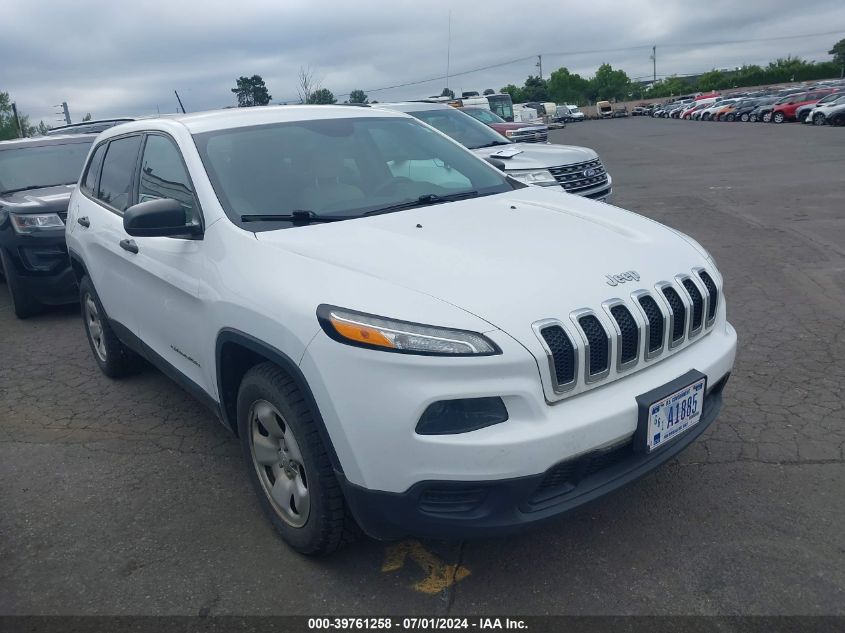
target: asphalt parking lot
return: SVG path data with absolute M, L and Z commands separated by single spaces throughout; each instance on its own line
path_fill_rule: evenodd
M 25 322 L 14 320 L 4 286 L 0 291 L 0 614 L 559 614 L 845 614 L 845 329 L 845 129 L 792 125 L 694 123 L 671 120 L 627 119 L 576 123 L 551 134 L 552 141 L 593 146 L 615 179 L 615 202 L 691 234 L 712 252 L 725 278 L 729 318 L 739 332 L 739 353 L 720 419 L 686 453 L 649 477 L 540 529 L 506 539 L 463 542 L 360 542 L 325 560 L 306 559 L 288 550 L 266 521 L 249 486 L 236 440 L 197 402 L 152 368 L 133 378 L 114 382 L 101 375 L 92 359 L 76 309 L 55 309 Z

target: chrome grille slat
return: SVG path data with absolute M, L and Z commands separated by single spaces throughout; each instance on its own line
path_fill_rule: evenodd
M 568 192 L 573 193 L 607 184 L 608 180 L 607 173 L 600 159 L 597 158 L 589 161 L 574 164 L 554 167 L 549 168 L 549 172 L 553 175 L 560 185 Z M 590 176 L 585 176 L 584 172 L 589 169 L 593 170 L 594 173 Z
M 693 339 L 713 327 L 718 309 L 719 289 L 712 277 L 702 268 L 695 268 L 688 274 L 677 275 L 672 281 L 658 282 L 652 290 L 636 289 L 627 299 L 613 298 L 602 303 L 603 312 L 585 308 L 571 312 L 569 325 L 557 319 L 547 319 L 534 323 L 533 327 L 547 355 L 550 377 L 556 400 L 575 387 L 601 381 L 609 376 L 612 362 L 617 374 L 630 370 L 642 362 L 649 362 Z

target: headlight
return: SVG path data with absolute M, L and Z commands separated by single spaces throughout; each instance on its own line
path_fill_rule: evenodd
M 558 184 L 554 176 L 547 170 L 515 170 L 506 172 L 507 175 L 523 183 L 544 186 L 554 185 Z
M 60 217 L 55 213 L 43 214 L 21 214 L 11 213 L 10 216 L 15 231 L 20 234 L 29 234 L 43 230 L 52 230 L 64 227 L 64 223 Z
M 318 307 L 317 316 L 322 328 L 333 340 L 356 346 L 408 354 L 459 356 L 492 355 L 501 353 L 500 349 L 490 340 L 480 333 L 439 327 L 391 319 L 323 304 Z

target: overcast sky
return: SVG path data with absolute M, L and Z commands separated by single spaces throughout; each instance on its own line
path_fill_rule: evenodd
M 89 111 L 96 117 L 176 112 L 175 88 L 190 112 L 236 104 L 231 90 L 238 75 L 262 75 L 275 102 L 297 99 L 297 70 L 308 66 L 336 96 L 360 87 L 378 101 L 418 98 L 439 93 L 446 84 L 448 27 L 451 4 L 450 87 L 457 93 L 466 90 L 498 89 L 509 83 L 521 85 L 528 74 L 537 74 L 536 57 L 464 76 L 457 73 L 542 53 L 544 77 L 562 65 L 587 77 L 604 61 L 623 69 L 632 77 L 651 76 L 650 45 L 657 44 L 657 75 L 693 73 L 750 63 L 763 63 L 789 53 L 810 60 L 827 60 L 832 44 L 845 36 L 845 2 L 838 0 L 645 0 L 623 3 L 618 0 L 444 2 L 439 0 L 346 1 L 244 0 L 223 2 L 191 0 L 149 0 L 123 3 L 110 0 L 11 0 L 4 4 L 0 26 L 0 86 L 33 121 L 55 122 L 54 105 L 66 100 L 75 122 Z M 378 91 L 374 89 L 429 78 L 437 80 L 414 86 Z M 815 33 L 832 34 L 766 41 L 762 39 Z M 715 41 L 737 41 L 741 44 L 706 45 Z

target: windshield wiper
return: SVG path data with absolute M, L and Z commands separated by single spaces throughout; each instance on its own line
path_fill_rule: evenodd
M 502 145 L 508 145 L 513 144 L 509 141 L 500 141 L 496 140 L 486 144 L 481 145 L 468 148 L 470 150 L 486 148 Z
M 426 206 L 453 201 L 469 198 L 478 197 L 478 192 L 474 190 L 445 195 L 431 194 L 423 194 L 416 199 L 371 210 L 362 214 L 366 216 L 392 212 L 412 208 Z
M 280 221 L 293 223 L 295 225 L 306 225 L 314 223 L 323 223 L 347 220 L 359 216 L 321 216 L 309 210 L 294 210 L 287 214 L 248 214 L 239 216 L 242 222 L 261 222 L 265 221 L 272 222 Z
M 53 187 L 66 186 L 69 184 L 76 184 L 74 183 L 60 183 L 56 184 L 46 184 L 48 185 L 40 184 L 30 185 L 18 188 L 5 190 L 0 193 L 7 194 L 16 193 L 29 190 L 36 189 L 49 188 Z

